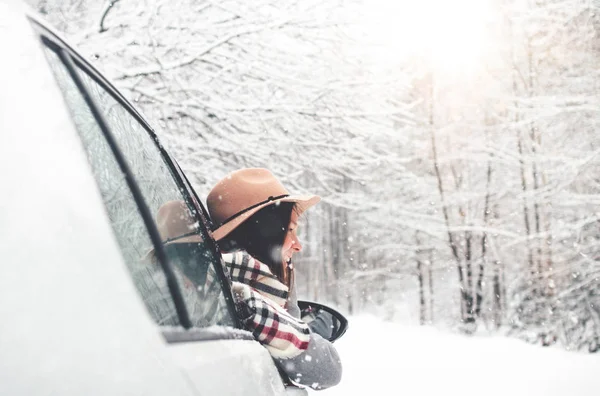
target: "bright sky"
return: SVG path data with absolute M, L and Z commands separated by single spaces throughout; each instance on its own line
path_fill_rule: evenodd
M 364 20 L 366 32 L 370 39 L 375 42 L 380 51 L 379 56 L 383 59 L 400 60 L 410 56 L 416 56 L 427 62 L 436 73 L 454 74 L 473 71 L 483 65 L 488 48 L 494 44 L 488 26 L 499 14 L 490 8 L 490 0 L 456 0 L 452 1 L 442 0 L 401 0 L 397 1 L 377 0 L 374 2 L 367 2 Z

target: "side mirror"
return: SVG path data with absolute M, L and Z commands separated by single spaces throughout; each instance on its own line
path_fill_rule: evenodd
M 332 308 L 318 303 L 302 300 L 298 300 L 297 302 L 301 312 L 301 316 L 302 320 L 309 324 L 312 329 L 320 335 L 326 334 L 328 335 L 323 337 L 332 343 L 344 335 L 349 326 L 348 321 L 344 316 Z

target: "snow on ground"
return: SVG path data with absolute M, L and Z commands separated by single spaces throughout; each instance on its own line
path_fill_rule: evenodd
M 352 395 L 401 395 L 524 396 L 600 395 L 600 354 L 592 354 L 569 352 L 556 348 L 547 348 L 531 345 L 519 340 L 498 336 L 480 336 L 470 337 L 446 333 L 428 327 L 408 326 L 384 321 L 372 316 L 358 316 L 350 318 L 350 327 L 345 336 L 336 343 L 344 368 L 342 383 L 336 387 L 310 394 L 321 396 Z

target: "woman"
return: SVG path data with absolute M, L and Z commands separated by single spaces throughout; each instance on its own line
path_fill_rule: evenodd
M 331 334 L 331 324 L 323 325 L 326 318 L 321 316 L 311 323 L 312 327 L 301 320 L 296 300 L 293 256 L 303 248 L 297 236 L 298 217 L 306 210 L 320 201 L 320 197 L 313 195 L 291 195 L 269 170 L 260 168 L 246 168 L 231 173 L 216 184 L 207 197 L 207 207 L 216 229 L 212 233 L 224 253 L 223 257 L 233 282 L 232 287 L 238 303 L 245 311 L 244 322 L 258 340 L 264 344 L 283 370 L 293 382 L 317 389 L 323 389 L 337 384 L 341 379 L 341 364 L 336 350 L 327 339 Z

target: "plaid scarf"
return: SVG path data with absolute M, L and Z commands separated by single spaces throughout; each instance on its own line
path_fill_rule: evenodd
M 282 358 L 292 358 L 307 350 L 310 332 L 307 324 L 289 314 L 286 309 L 289 290 L 287 286 L 280 282 L 267 265 L 257 260 L 244 251 L 222 254 L 226 272 L 231 282 L 231 287 L 237 306 L 238 311 L 246 328 L 253 333 L 253 336 L 267 348 L 273 357 Z M 211 267 L 207 275 L 207 283 L 205 290 L 210 290 L 217 286 L 216 275 Z
M 229 271 L 232 281 L 242 283 L 247 285 L 259 292 L 263 296 L 270 299 L 282 307 L 286 307 L 289 291 L 287 286 L 280 282 L 267 265 L 255 259 L 243 250 L 231 253 L 227 253 L 222 255 L 224 261 Z

